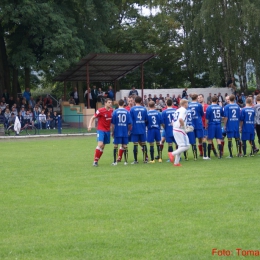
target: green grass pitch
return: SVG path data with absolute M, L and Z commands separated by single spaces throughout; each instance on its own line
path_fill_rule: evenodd
M 183 167 L 173 167 L 171 163 L 166 163 L 167 147 L 163 151 L 164 163 L 130 165 L 124 166 L 123 162 L 116 166 L 111 166 L 113 159 L 113 144 L 108 145 L 99 163 L 99 167 L 92 167 L 94 150 L 96 146 L 95 137 L 77 137 L 73 138 L 48 138 L 24 140 L 1 140 L 0 193 L 0 259 L 109 259 L 113 260 L 132 259 L 202 259 L 220 258 L 212 255 L 212 249 L 230 250 L 233 259 L 244 259 L 236 252 L 237 247 L 246 250 L 260 250 L 259 236 L 260 232 L 260 176 L 260 156 L 219 160 L 213 157 L 211 161 L 193 161 L 189 152 L 189 161 L 182 161 Z M 132 146 L 129 145 L 129 161 L 133 161 Z M 246 259 L 255 259 L 256 257 L 247 256 Z M 138 161 L 142 160 L 141 152 Z M 229 155 L 225 150 L 225 156 Z

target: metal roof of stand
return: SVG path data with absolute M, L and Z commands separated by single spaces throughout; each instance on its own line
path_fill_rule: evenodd
M 151 59 L 157 55 L 153 54 L 139 54 L 141 53 L 131 54 L 133 53 L 126 54 L 116 53 L 118 54 L 108 53 L 103 53 L 97 54 L 89 54 L 85 57 L 80 60 L 74 67 L 62 73 L 54 78 L 54 81 L 86 81 L 86 75 L 88 70 L 90 82 L 103 82 L 114 81 L 118 80 L 136 69 L 143 64 Z

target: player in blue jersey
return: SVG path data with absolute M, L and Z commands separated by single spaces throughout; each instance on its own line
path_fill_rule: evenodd
M 198 138 L 199 147 L 202 147 L 203 143 L 204 131 L 203 123 L 202 119 L 204 115 L 203 107 L 198 101 L 198 95 L 196 94 L 191 94 L 192 102 L 189 103 L 189 108 L 191 112 L 192 119 L 192 123 L 194 127 L 194 132 L 195 138 Z M 196 142 L 195 143 L 196 145 Z
M 246 145 L 246 141 L 249 141 L 250 144 L 252 149 L 251 150 L 250 156 L 253 156 L 255 152 L 257 152 L 254 139 L 255 139 L 255 127 L 254 123 L 255 117 L 255 111 L 253 107 L 252 106 L 252 100 L 251 98 L 247 98 L 246 101 L 246 107 L 242 109 L 240 117 L 240 130 L 242 133 L 241 140 L 242 138 L 243 148 L 243 156 L 246 157 L 246 149 L 247 149 Z
M 232 138 L 235 138 L 236 145 L 238 157 L 240 154 L 241 144 L 240 139 L 239 128 L 240 112 L 240 108 L 235 102 L 235 97 L 233 94 L 229 96 L 229 104 L 227 104 L 224 108 L 224 129 L 226 133 L 226 135 L 228 139 L 228 147 L 230 155 L 226 158 L 233 158 L 232 147 Z
M 192 150 L 195 162 L 197 159 L 197 153 L 196 140 L 194 131 L 192 131 L 187 133 L 189 140 L 190 145 L 191 143 L 192 149 Z M 186 125 L 188 126 L 192 126 L 194 129 L 194 126 L 192 118 L 192 111 L 188 106 L 187 113 L 187 120 Z M 188 161 L 188 151 L 186 151 L 185 153 L 184 151 L 184 156 L 186 161 Z
M 134 150 L 133 148 L 134 158 L 134 162 L 131 164 L 137 164 L 138 162 L 137 158 L 138 152 L 138 142 L 142 142 L 141 143 L 143 150 L 143 162 L 146 163 L 148 162 L 146 158 L 147 158 L 146 134 L 147 111 L 145 107 L 141 106 L 142 98 L 138 95 L 135 99 L 136 106 L 132 107 L 130 111 L 130 113 L 132 120 L 132 135 L 131 140 L 134 144 Z
M 155 103 L 154 101 L 150 101 L 148 104 L 149 110 L 147 113 L 148 118 L 147 123 L 147 129 L 148 127 L 147 135 L 147 141 L 150 145 L 150 153 L 151 159 L 150 163 L 155 163 L 154 156 L 154 140 L 156 143 L 157 149 L 159 157 L 159 162 L 162 162 L 162 154 L 160 145 L 161 137 L 160 129 L 162 122 L 162 120 L 161 115 L 159 111 L 155 110 Z
M 131 119 L 130 113 L 125 109 L 124 108 L 124 100 L 120 99 L 118 103 L 119 107 L 119 108 L 114 111 L 112 117 L 111 125 L 112 127 L 111 131 L 114 138 L 114 161 L 111 165 L 117 165 L 117 160 L 118 144 L 121 144 L 123 149 L 124 149 L 124 153 L 125 165 L 127 164 L 128 154 L 128 150 L 127 146 L 128 142 L 128 136 L 131 129 L 132 120 Z
M 221 106 L 217 105 L 218 100 L 217 96 L 213 96 L 212 99 L 212 105 L 209 106 L 206 111 L 206 118 L 205 129 L 208 129 L 208 155 L 207 159 L 210 159 L 210 154 L 212 146 L 212 142 L 215 137 L 217 139 L 219 154 L 219 159 L 222 158 L 222 147 L 221 143 L 222 135 L 221 123 L 223 115 L 223 109 Z
M 172 107 L 172 99 L 168 99 L 166 103 L 167 107 L 167 109 L 162 112 L 162 121 L 165 132 L 165 137 L 166 141 L 168 144 L 168 153 L 171 152 L 173 152 L 173 143 L 177 144 L 176 143 L 175 139 L 174 139 L 172 122 L 174 117 L 174 115 L 177 109 Z

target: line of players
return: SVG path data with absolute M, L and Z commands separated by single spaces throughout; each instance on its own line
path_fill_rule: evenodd
M 124 100 L 119 100 L 119 108 L 113 111 L 112 106 L 112 101 L 108 98 L 105 103 L 105 107 L 98 109 L 90 121 L 88 129 L 90 132 L 93 121 L 98 117 L 97 135 L 98 143 L 95 153 L 93 166 L 98 166 L 98 162 L 103 152 L 105 145 L 110 143 L 110 123 L 111 125 L 111 134 L 114 138 L 114 161 L 111 165 L 117 165 L 121 160 L 124 154 L 124 163 L 128 164 L 128 150 L 127 146 L 129 142 L 133 142 L 134 146 L 133 152 L 134 158 L 133 164 L 137 164 L 138 146 L 140 145 L 142 150 L 144 163 L 148 163 L 147 149 L 146 142 L 150 143 L 150 163 L 155 163 L 155 158 L 162 163 L 162 151 L 164 142 L 168 142 L 168 154 L 171 161 L 173 162 L 175 156 L 174 166 L 180 166 L 179 161 L 180 153 L 183 152 L 186 160 L 188 159 L 187 152 L 191 143 L 194 160 L 198 158 L 197 154 L 196 137 L 198 140 L 199 155 L 206 160 L 210 160 L 211 150 L 219 158 L 223 157 L 224 137 L 226 133 L 228 140 L 229 158 L 233 158 L 232 143 L 232 138 L 235 138 L 237 150 L 237 156 L 242 156 L 242 147 L 243 149 L 243 156 L 246 156 L 246 141 L 249 141 L 252 148 L 250 154 L 251 156 L 258 151 L 254 142 L 255 136 L 254 127 L 255 111 L 252 107 L 252 99 L 248 98 L 246 101 L 246 107 L 241 110 L 235 102 L 235 95 L 229 96 L 229 103 L 223 108 L 217 104 L 217 98 L 212 96 L 212 105 L 205 104 L 203 95 L 192 94 L 192 101 L 188 104 L 187 100 L 182 100 L 179 108 L 172 106 L 172 100 L 167 100 L 167 108 L 161 113 L 155 110 L 155 105 L 153 101 L 149 102 L 149 111 L 141 105 L 142 98 L 138 96 L 135 99 L 135 105 L 132 97 L 128 97 L 128 106 L 124 107 Z M 212 142 L 216 137 L 218 148 L 218 154 Z M 186 126 L 192 126 L 194 131 L 186 133 Z M 154 140 L 156 144 L 158 156 L 154 157 Z M 173 152 L 173 143 L 176 143 L 176 151 Z M 224 128 L 220 127 L 224 116 Z M 161 124 L 164 130 L 161 138 Z M 121 145 L 118 156 L 118 145 Z M 240 140 L 240 132 L 243 134 Z

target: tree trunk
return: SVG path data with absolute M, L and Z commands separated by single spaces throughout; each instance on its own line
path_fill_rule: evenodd
M 14 68 L 13 69 L 13 73 L 12 88 L 12 94 L 14 97 L 14 99 L 16 99 L 18 91 L 18 69 Z
M 28 88 L 30 88 L 30 68 L 25 68 L 25 89 Z
M 10 94 L 10 73 L 9 68 L 8 59 L 6 51 L 6 47 L 4 37 L 4 31 L 0 23 L 0 93 L 2 97 L 3 90 L 6 89 Z

